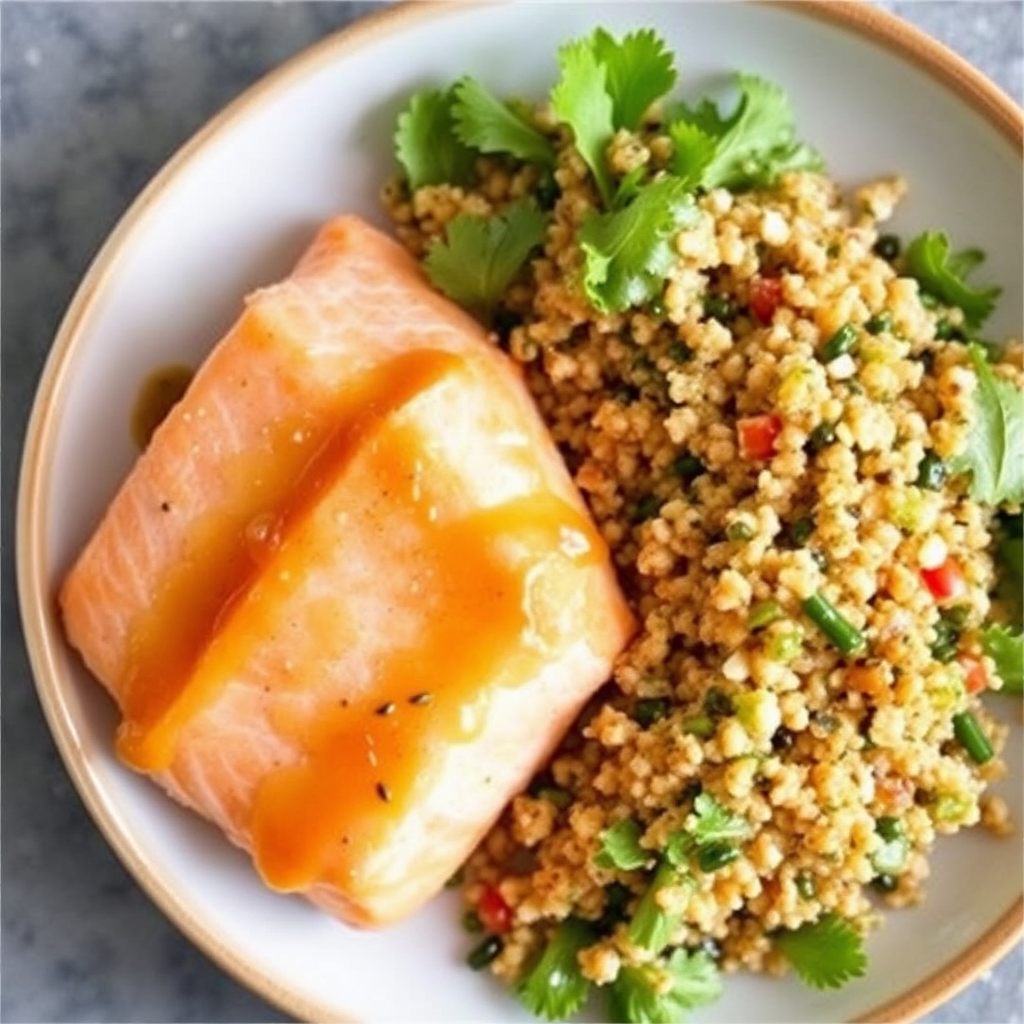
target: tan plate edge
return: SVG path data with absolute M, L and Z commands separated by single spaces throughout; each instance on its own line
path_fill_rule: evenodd
M 338 1017 L 261 976 L 208 931 L 186 904 L 156 876 L 95 788 L 66 707 L 48 680 L 54 679 L 58 654 L 50 643 L 43 625 L 52 612 L 53 595 L 41 591 L 49 560 L 41 525 L 49 520 L 41 468 L 56 442 L 53 412 L 65 391 L 76 338 L 114 271 L 121 249 L 184 166 L 206 145 L 230 125 L 257 107 L 272 92 L 361 46 L 453 8 L 482 6 L 496 0 L 406 0 L 362 18 L 310 46 L 259 80 L 217 114 L 175 153 L 127 210 L 91 264 L 60 325 L 39 383 L 27 432 L 19 483 L 16 529 L 17 570 L 23 628 L 43 711 L 62 757 L 95 823 L 148 895 L 177 926 L 228 974 L 285 1012 L 305 1021 L 357 1020 Z M 921 31 L 886 12 L 854 0 L 758 0 L 846 28 L 905 57 L 962 98 L 1018 150 L 1024 154 L 1024 114 L 1012 100 L 970 64 Z M 1024 894 L 963 957 L 944 966 L 912 990 L 857 1019 L 857 1023 L 912 1021 L 953 996 L 1004 955 L 1024 932 Z

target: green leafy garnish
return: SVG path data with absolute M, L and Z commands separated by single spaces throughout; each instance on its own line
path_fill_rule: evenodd
M 667 888 L 692 882 L 688 876 L 682 874 L 666 859 L 659 864 L 635 911 L 628 930 L 629 940 L 636 946 L 655 954 L 660 953 L 669 943 L 681 920 L 681 914 L 667 911 L 660 904 L 660 892 Z
M 1003 682 L 1002 693 L 1010 695 L 1024 695 L 1024 632 L 1019 630 L 1015 632 L 1004 626 L 991 626 L 982 631 L 982 646 L 986 654 L 994 660 L 996 672 Z
M 810 987 L 821 989 L 841 987 L 850 980 L 862 976 L 868 964 L 861 937 L 848 921 L 831 912 L 823 915 L 816 921 L 796 929 L 778 932 L 773 937 L 774 945 L 788 960 L 804 983 Z
M 642 305 L 657 296 L 676 261 L 671 241 L 679 230 L 694 223 L 697 218 L 692 196 L 682 181 L 671 176 L 663 176 L 641 190 L 633 201 L 623 209 L 603 214 L 592 212 L 585 218 L 578 234 L 578 240 L 585 257 L 583 284 L 588 298 L 600 312 L 611 312 Z
M 1012 383 L 995 375 L 981 345 L 971 344 L 968 351 L 977 379 L 977 386 L 972 396 L 972 415 L 966 448 L 949 464 L 952 473 L 971 473 L 970 495 L 975 501 L 996 505 L 1004 502 L 1018 504 L 1024 502 L 1024 396 Z
M 790 170 L 822 170 L 821 156 L 809 146 L 796 139 L 795 123 L 788 98 L 781 88 L 754 75 L 737 73 L 735 79 L 740 92 L 739 102 L 730 117 L 723 117 L 715 102 L 706 99 L 693 108 L 680 105 L 668 130 L 675 147 L 673 171 L 691 187 L 739 189 L 772 185 L 783 172 Z
M 597 59 L 606 69 L 606 87 L 612 102 L 612 120 L 615 128 L 638 129 L 644 114 L 653 103 L 671 90 L 675 84 L 677 76 L 672 52 L 667 49 L 664 41 L 652 29 L 643 29 L 629 33 L 617 41 L 604 28 L 598 28 L 588 40 Z
M 996 592 L 1004 605 L 1010 622 L 1019 630 L 1024 628 L 1024 516 L 1019 513 L 1015 515 L 1003 515 L 999 517 L 999 536 L 996 548 L 996 560 L 999 571 L 999 583 Z
M 698 847 L 720 842 L 742 842 L 750 837 L 751 827 L 745 819 L 731 812 L 711 795 L 707 793 L 700 793 L 694 800 L 693 810 L 696 816 L 696 822 L 691 832 Z
M 594 864 L 599 867 L 609 869 L 632 870 L 643 867 L 652 855 L 640 845 L 641 828 L 635 820 L 626 818 L 616 823 L 603 833 L 601 849 L 594 859 Z
M 466 145 L 485 153 L 506 153 L 523 160 L 531 161 L 547 166 L 553 166 L 555 157 L 553 145 L 541 132 L 472 77 L 464 77 L 453 86 L 454 100 L 451 111 L 456 136 Z
M 947 305 L 958 307 L 963 313 L 968 327 L 978 328 L 990 315 L 1001 292 L 1000 287 L 973 288 L 964 279 L 985 257 L 979 250 L 972 249 L 951 255 L 949 239 L 943 231 L 926 231 L 912 240 L 905 251 L 905 266 L 908 274 L 918 280 L 925 290 Z
M 434 285 L 461 305 L 488 315 L 525 262 L 531 251 L 543 242 L 547 221 L 545 215 L 528 200 L 522 199 L 510 205 L 502 216 L 488 218 L 459 214 L 448 224 L 445 239 L 432 242 L 424 261 L 426 272 Z
M 613 103 L 607 88 L 608 69 L 597 57 L 591 39 L 582 39 L 563 45 L 558 51 L 561 76 L 550 96 L 551 109 L 560 121 L 568 125 L 573 131 L 576 148 L 590 169 L 605 206 L 612 204 L 613 187 L 605 152 L 614 132 Z
M 596 936 L 592 928 L 577 918 L 568 918 L 561 922 L 538 961 L 518 983 L 515 990 L 518 997 L 530 1012 L 545 1019 L 563 1021 L 583 1007 L 589 993 L 590 983 L 582 974 L 577 960 L 579 952 L 596 941 Z
M 428 90 L 415 93 L 398 119 L 394 141 L 396 156 L 404 171 L 410 187 L 414 190 L 424 186 L 445 183 L 464 185 L 472 181 L 474 170 L 474 153 L 455 135 L 452 108 L 454 99 L 452 90 Z
M 608 998 L 609 1019 L 630 1024 L 670 1024 L 684 1020 L 686 1012 L 719 999 L 722 989 L 720 975 L 713 960 L 703 951 L 689 953 L 681 948 L 675 950 L 669 958 L 644 965 L 623 967 L 610 987 Z

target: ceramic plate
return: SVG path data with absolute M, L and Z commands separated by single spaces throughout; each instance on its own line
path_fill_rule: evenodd
M 113 708 L 63 642 L 52 599 L 57 584 L 135 456 L 126 425 L 139 383 L 159 364 L 198 361 L 235 316 L 242 294 L 285 273 L 317 224 L 336 211 L 355 210 L 384 225 L 377 190 L 393 168 L 389 142 L 396 114 L 411 90 L 470 72 L 503 94 L 545 94 L 555 78 L 555 45 L 602 24 L 615 31 L 654 25 L 675 50 L 685 87 L 699 93 L 725 73 L 741 68 L 779 82 L 793 100 L 802 135 L 818 146 L 843 184 L 897 171 L 909 177 L 912 192 L 894 227 L 904 233 L 942 226 L 959 245 L 981 245 L 988 253 L 987 273 L 1006 287 L 992 335 L 1019 332 L 1023 300 L 1021 112 L 969 67 L 917 33 L 870 8 L 803 4 L 415 5 L 389 10 L 322 42 L 253 88 L 190 142 L 144 192 L 102 250 L 67 314 L 45 373 L 29 431 L 19 508 L 19 568 L 24 618 L 42 702 L 66 763 L 99 826 L 137 879 L 183 931 L 230 972 L 287 1012 L 306 1019 L 527 1021 L 527 1015 L 489 978 L 468 972 L 454 898 L 442 898 L 400 927 L 373 935 L 352 931 L 297 900 L 263 890 L 245 859 L 203 823 L 176 808 L 148 782 L 125 771 L 112 754 Z M 998 842 L 978 832 L 940 841 L 925 906 L 889 915 L 887 927 L 871 939 L 869 975 L 837 993 L 814 993 L 794 982 L 730 976 L 723 1000 L 694 1016 L 700 1021 L 890 1020 L 916 1016 L 956 991 L 1010 946 L 1020 928 L 1022 879 L 1020 841 Z M 1014 714 L 1010 777 L 1000 787 L 1022 823 L 1021 716 Z

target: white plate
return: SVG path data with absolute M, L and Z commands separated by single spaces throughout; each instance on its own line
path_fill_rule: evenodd
M 898 170 L 913 187 L 895 229 L 946 228 L 958 245 L 980 245 L 989 253 L 986 275 L 1006 287 L 991 335 L 1020 332 L 1023 278 L 1021 113 L 959 59 L 874 9 L 793 4 L 565 4 L 503 6 L 417 5 L 385 12 L 321 43 L 248 92 L 177 155 L 132 208 L 95 262 L 65 319 L 41 384 L 26 447 L 19 511 L 19 573 L 24 619 L 41 698 L 64 759 L 100 828 L 142 885 L 188 935 L 234 975 L 292 1014 L 310 1019 L 437 1020 L 528 1020 L 527 1016 L 492 980 L 467 971 L 455 900 L 443 897 L 412 920 L 383 934 L 356 933 L 296 900 L 263 890 L 244 859 L 206 825 L 178 809 L 146 781 L 125 771 L 112 755 L 113 709 L 63 642 L 53 603 L 55 586 L 133 460 L 126 423 L 138 384 L 154 366 L 199 360 L 233 318 L 243 293 L 284 273 L 317 224 L 336 211 L 355 210 L 384 225 L 376 194 L 392 165 L 390 138 L 396 113 L 412 89 L 474 73 L 500 93 L 544 95 L 555 77 L 555 46 L 602 23 L 614 31 L 654 25 L 675 49 L 685 88 L 698 92 L 734 68 L 756 72 L 781 84 L 793 99 L 802 135 L 821 148 L 837 178 L 846 184 Z M 1008 948 L 1020 929 L 1022 872 L 1019 840 L 998 842 L 979 833 L 940 842 L 924 908 L 890 915 L 887 927 L 870 941 L 870 974 L 838 993 L 812 993 L 794 982 L 730 976 L 723 1000 L 693 1016 L 696 1021 L 806 1021 L 904 1018 L 919 1015 L 957 990 Z M 1000 788 L 1022 821 L 1021 716 L 1010 704 L 1015 723 L 1010 752 L 1011 776 Z

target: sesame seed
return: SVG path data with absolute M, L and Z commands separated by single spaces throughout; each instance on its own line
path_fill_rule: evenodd
M 393 714 L 396 709 L 395 703 L 389 701 L 381 705 L 377 708 L 375 713 L 382 716 L 387 716 Z
M 376 788 L 377 793 L 380 799 L 385 802 L 391 802 L 391 793 L 387 785 L 382 782 L 378 782 Z

